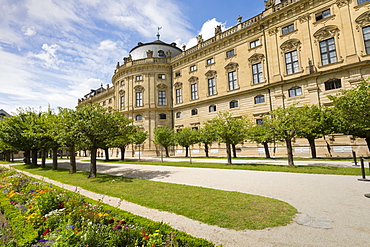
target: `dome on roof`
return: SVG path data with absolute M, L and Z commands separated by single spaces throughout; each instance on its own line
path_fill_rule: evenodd
M 176 56 L 182 52 L 182 50 L 176 46 L 176 43 L 174 43 L 168 44 L 160 40 L 156 40 L 154 41 L 149 43 L 145 43 L 139 42 L 137 46 L 132 49 L 129 54 L 130 54 L 132 60 L 137 60 L 151 57 L 156 58 L 164 58 Z

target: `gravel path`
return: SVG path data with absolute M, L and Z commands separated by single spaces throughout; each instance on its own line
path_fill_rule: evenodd
M 162 221 L 177 229 L 188 233 L 194 236 L 204 238 L 212 241 L 216 244 L 221 244 L 225 247 L 262 246 L 352 246 L 370 246 L 370 198 L 365 197 L 364 194 L 370 193 L 370 183 L 358 181 L 359 177 L 349 176 L 304 174 L 214 169 L 122 164 L 108 164 L 100 163 L 98 167 L 98 172 L 129 177 L 146 179 L 156 181 L 191 185 L 252 194 L 275 198 L 287 202 L 298 209 L 301 214 L 297 221 L 287 226 L 256 230 L 237 231 L 211 226 L 174 214 L 146 208 L 132 203 L 124 202 L 119 208 L 156 221 Z M 118 206 L 118 199 L 100 195 L 77 188 L 82 194 L 96 199 L 103 198 L 104 202 L 114 206 Z M 78 163 L 78 170 L 88 170 L 89 165 L 85 163 Z M 76 191 L 76 187 L 59 184 L 59 186 Z M 68 163 L 60 163 L 58 167 L 68 167 Z

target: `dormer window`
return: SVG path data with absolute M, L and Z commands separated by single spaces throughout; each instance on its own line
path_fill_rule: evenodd
M 158 52 L 158 56 L 164 58 L 166 57 L 165 52 L 163 50 L 159 50 Z

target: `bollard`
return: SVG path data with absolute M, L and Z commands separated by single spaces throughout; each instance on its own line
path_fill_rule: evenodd
M 353 166 L 357 166 L 356 152 L 354 151 L 352 151 L 354 161 L 355 165 Z
M 366 179 L 365 171 L 364 158 L 362 157 L 360 158 L 361 168 L 362 178 L 357 180 L 361 181 L 370 181 L 369 179 Z

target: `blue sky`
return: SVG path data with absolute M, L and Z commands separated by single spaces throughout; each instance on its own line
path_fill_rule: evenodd
M 110 83 L 117 61 L 122 62 L 122 58 L 139 42 L 150 42 L 156 39 L 157 26 L 161 26 L 161 40 L 168 43 L 176 42 L 180 48 L 185 43 L 189 49 L 195 42 L 195 37 L 201 33 L 205 39 L 210 38 L 213 34 L 215 25 L 222 24 L 224 29 L 234 26 L 238 15 L 243 16 L 243 21 L 262 12 L 264 8 L 263 0 L 253 1 L 221 0 L 191 0 L 187 1 L 173 0 L 77 0 L 0 0 L 0 107 L 9 113 L 16 112 L 16 108 L 24 108 L 31 107 L 36 109 L 40 107 L 44 109 L 49 105 L 54 109 L 61 107 L 74 108 L 77 104 L 77 100 L 93 89 Z

